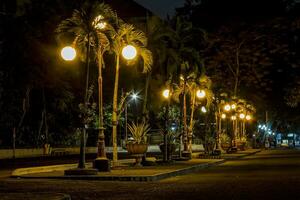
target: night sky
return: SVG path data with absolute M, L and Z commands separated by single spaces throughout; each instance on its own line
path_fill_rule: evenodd
M 182 6 L 184 4 L 184 0 L 134 0 L 137 2 L 154 13 L 158 15 L 163 18 L 165 18 L 168 16 L 166 15 L 173 16 L 175 13 L 175 8 Z

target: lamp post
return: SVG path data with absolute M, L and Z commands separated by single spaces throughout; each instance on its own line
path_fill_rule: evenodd
M 78 168 L 80 169 L 84 169 L 85 167 L 85 148 L 86 132 L 87 124 L 84 123 L 83 131 L 81 135 L 80 148 L 80 158 L 78 164 Z M 61 57 L 66 61 L 71 61 L 75 59 L 76 55 L 76 51 L 73 47 L 69 46 L 65 47 L 61 50 Z M 85 87 L 84 104 L 85 108 L 87 105 L 87 95 L 88 91 L 89 73 L 89 44 L 87 44 L 86 61 L 86 83 Z M 84 113 L 84 118 L 86 117 Z
M 164 139 L 164 147 L 163 160 L 164 162 L 168 161 L 168 150 L 167 137 L 169 125 L 169 108 L 170 96 L 171 94 L 170 89 L 164 89 L 162 93 L 163 97 L 167 100 L 167 103 L 165 113 L 165 122 Z

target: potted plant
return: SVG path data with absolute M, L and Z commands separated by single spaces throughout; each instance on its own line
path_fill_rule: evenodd
M 246 136 L 242 136 L 241 138 L 237 139 L 236 144 L 237 144 L 237 148 L 242 151 L 244 151 L 246 146 L 247 138 Z
M 144 122 L 142 123 L 136 123 L 138 124 L 132 123 L 132 125 L 128 124 L 128 128 L 131 134 L 132 138 L 132 140 L 128 141 L 127 142 L 126 146 L 128 153 L 135 157 L 136 159 L 136 164 L 139 165 L 140 165 L 142 157 L 147 151 L 148 146 L 147 141 L 147 133 L 148 133 L 150 129 L 149 124 L 148 124 Z
M 173 154 L 175 153 L 178 146 L 178 143 L 176 143 L 176 136 L 177 138 L 176 132 L 170 131 L 168 131 L 167 136 L 167 159 L 169 160 L 171 159 Z M 162 144 L 159 144 L 159 147 L 162 153 L 164 152 L 165 147 L 164 143 L 160 143 Z
M 229 136 L 225 133 L 221 133 L 223 134 L 220 134 L 220 138 L 221 148 L 226 151 L 231 147 L 231 140 Z

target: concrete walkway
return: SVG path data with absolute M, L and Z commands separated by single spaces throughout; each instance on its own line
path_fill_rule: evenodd
M 175 161 L 171 163 L 164 163 L 156 164 L 153 161 L 153 166 L 145 166 L 141 167 L 131 166 L 134 160 L 130 159 L 124 160 L 119 162 L 123 163 L 120 167 L 114 168 L 109 172 L 98 172 L 97 175 L 64 175 L 64 170 L 72 168 L 76 168 L 77 164 L 70 165 L 61 165 L 40 167 L 24 168 L 15 170 L 12 174 L 12 177 L 31 179 L 76 179 L 81 180 L 122 181 L 155 181 L 171 177 L 185 174 L 194 172 L 204 168 L 217 165 L 223 163 L 228 159 L 237 159 L 241 158 L 245 156 L 255 154 L 261 150 L 255 149 L 250 149 L 250 150 L 239 152 L 232 154 L 223 154 L 220 159 L 199 159 L 199 153 L 193 154 L 193 158 L 188 161 Z M 87 163 L 87 168 L 91 167 L 91 163 Z

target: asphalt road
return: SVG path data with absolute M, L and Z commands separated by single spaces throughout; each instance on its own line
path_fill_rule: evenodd
M 7 192 L 58 192 L 70 194 L 73 200 L 108 199 L 223 199 L 300 199 L 300 150 L 271 150 L 263 151 L 253 156 L 249 156 L 239 160 L 234 161 L 230 161 L 218 166 L 199 171 L 198 173 L 175 177 L 157 182 L 103 182 L 99 181 L 37 180 L 9 179 L 1 179 L 0 184 L 0 193 Z

